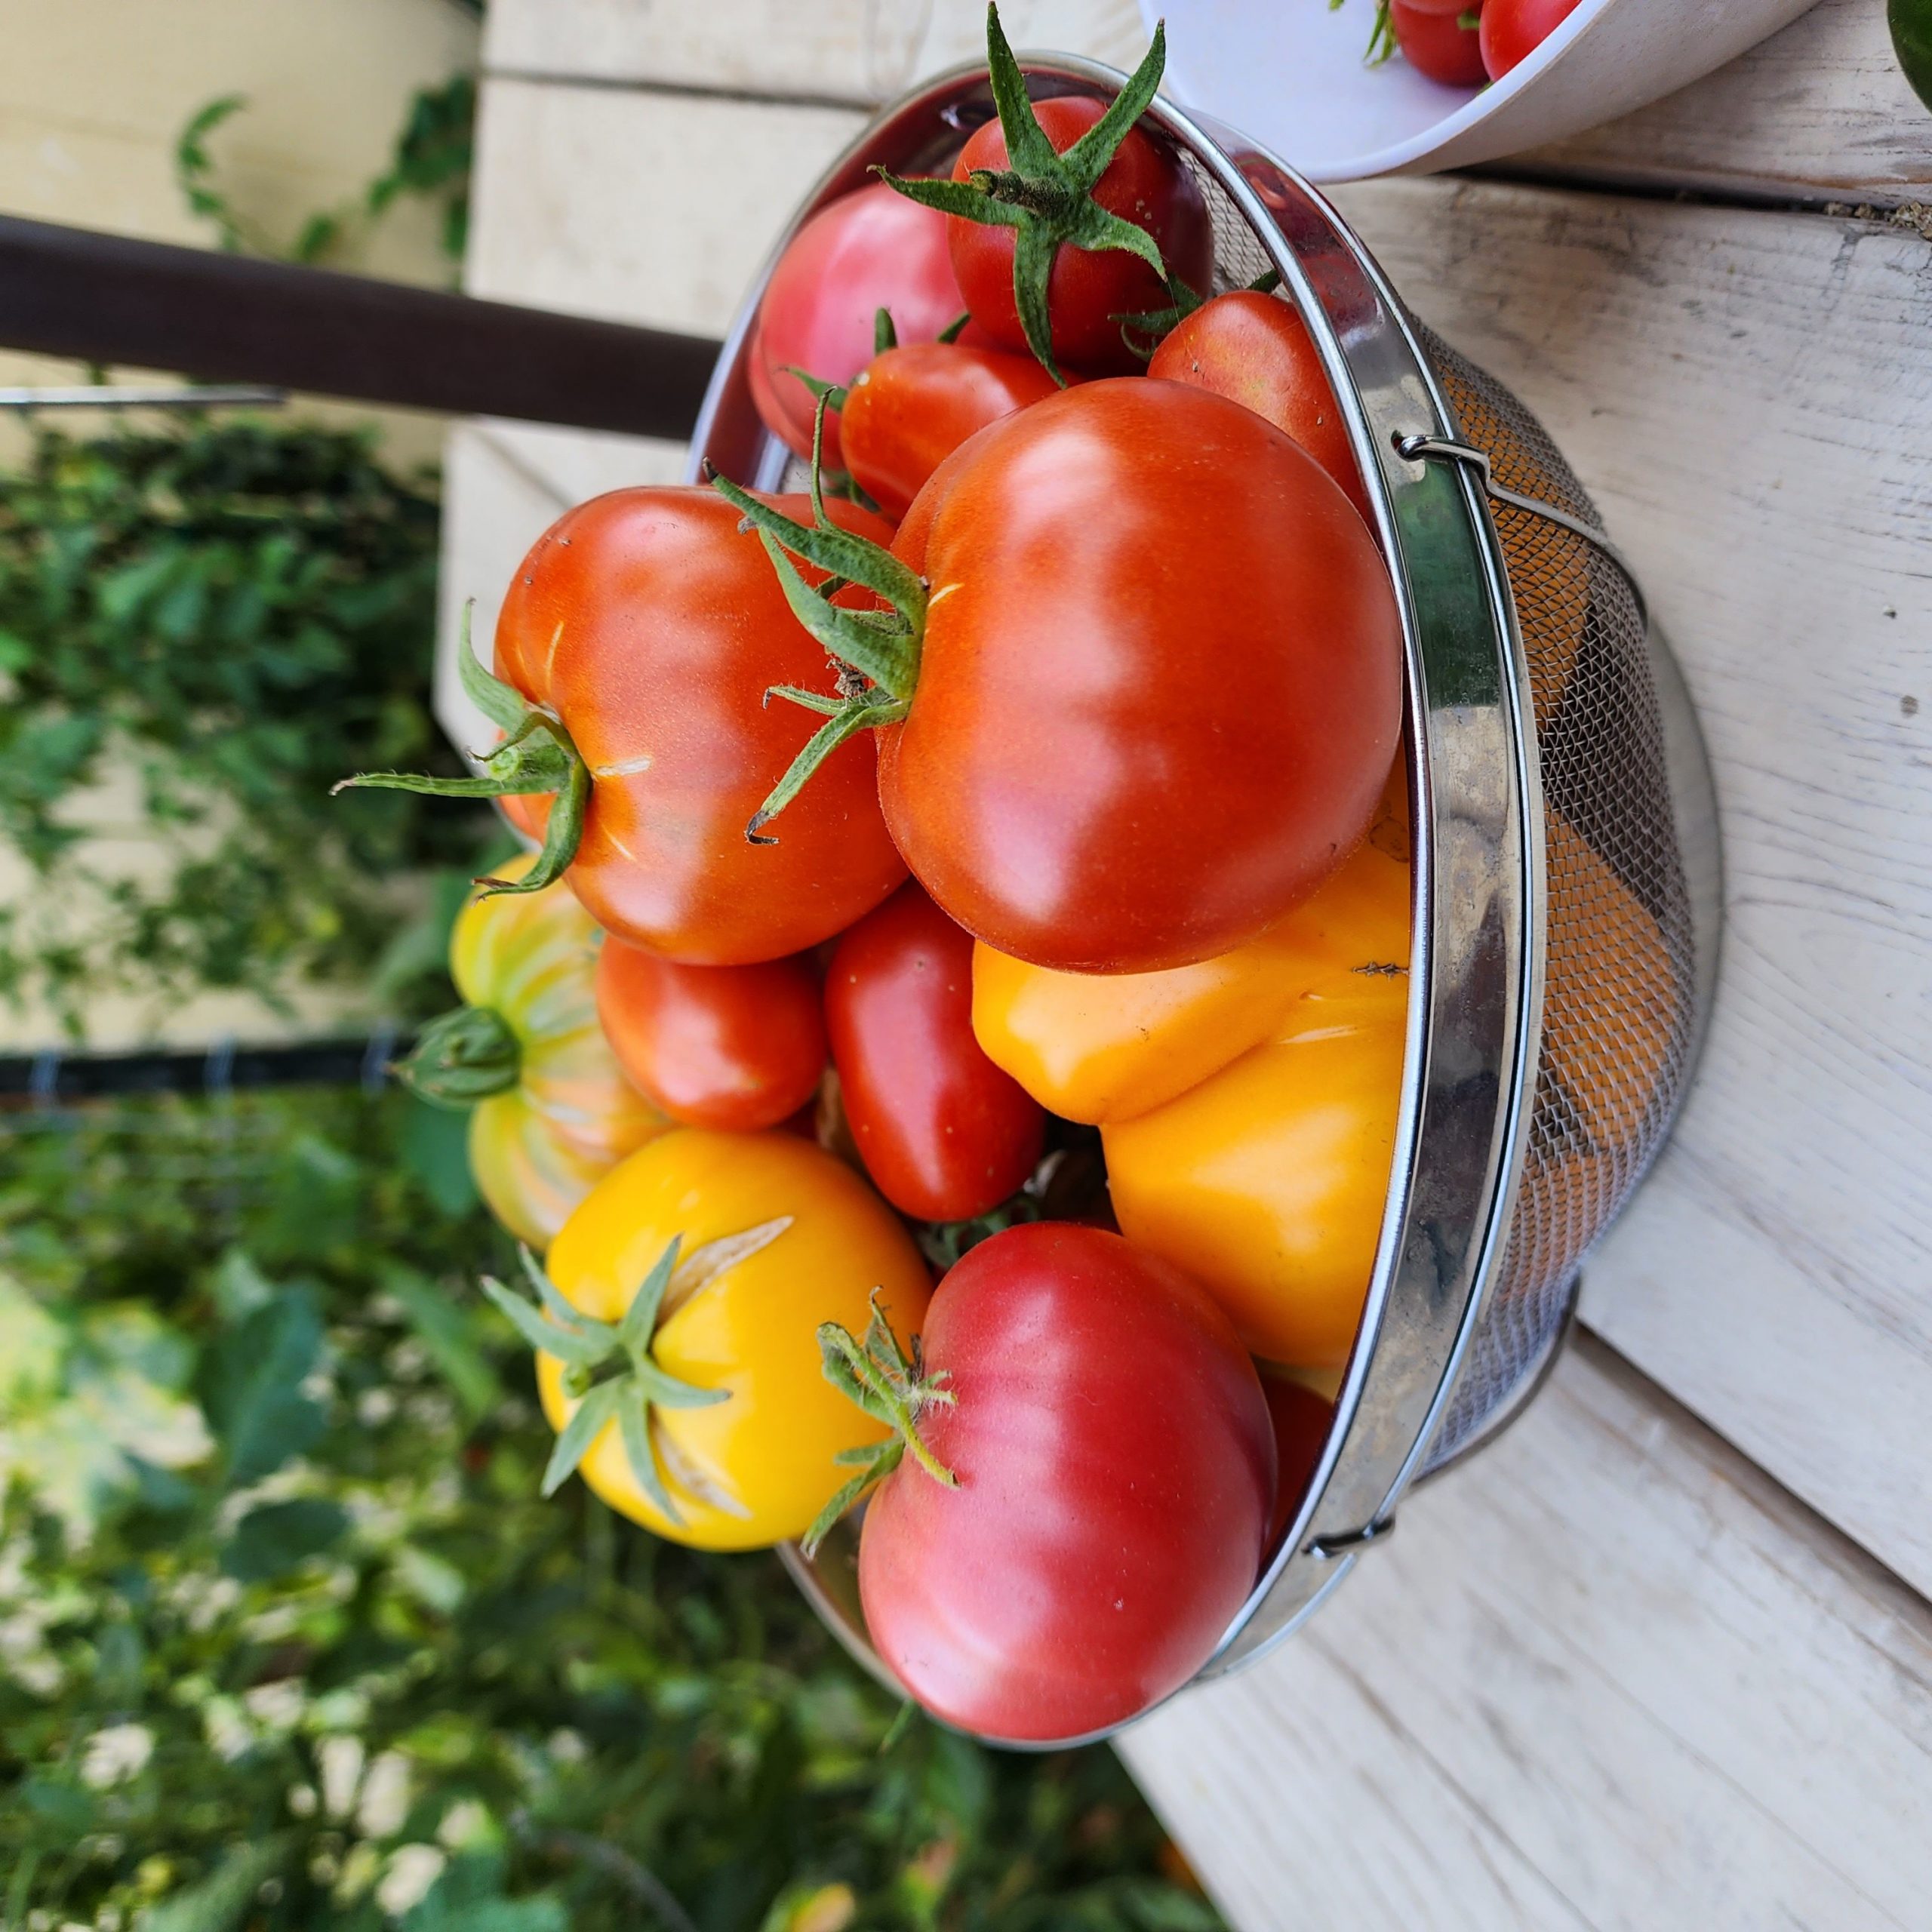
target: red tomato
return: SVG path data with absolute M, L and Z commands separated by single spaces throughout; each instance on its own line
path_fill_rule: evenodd
M 1479 11 L 1484 0 L 1401 0 L 1406 10 L 1413 13 L 1452 16 Z
M 1283 1374 L 1263 1372 L 1260 1378 L 1273 1426 L 1277 1450 L 1278 1478 L 1275 1503 L 1266 1540 L 1268 1554 L 1274 1552 L 1302 1501 L 1327 1441 L 1334 1417 L 1334 1404 L 1311 1388 Z
M 1044 1111 L 979 1047 L 971 1022 L 972 940 L 910 882 L 842 937 L 826 971 L 826 1019 L 847 1121 L 866 1170 L 882 1194 L 906 1214 L 939 1223 L 972 1218 L 1007 1201 L 1031 1174 L 1041 1154 Z
M 1287 433 L 1319 463 L 1348 497 L 1367 523 L 1373 524 L 1373 513 L 1337 401 L 1306 325 L 1291 304 L 1270 295 L 1244 289 L 1226 294 L 1205 303 L 1181 322 L 1156 349 L 1146 373 L 1217 392 L 1241 403 Z
M 1481 85 L 1488 77 L 1477 29 L 1461 26 L 1458 13 L 1441 12 L 1405 4 L 1405 0 L 1391 0 L 1389 20 L 1404 59 L 1420 73 L 1444 85 L 1467 87 Z
M 797 752 L 809 728 L 793 706 L 763 702 L 769 685 L 808 683 L 823 677 L 823 652 L 792 616 L 763 548 L 720 495 L 703 488 L 642 488 L 608 493 L 568 512 L 540 539 L 516 572 L 495 632 L 497 675 L 558 717 L 591 770 L 592 782 L 582 841 L 565 876 L 592 916 L 610 932 L 676 959 L 711 964 L 744 964 L 800 952 L 845 928 L 888 894 L 905 873 L 878 814 L 873 753 L 857 740 L 840 749 L 787 817 L 776 846 L 747 844 L 746 823 Z M 829 512 L 844 526 L 883 540 L 891 526 L 848 503 L 832 502 Z M 806 499 L 772 499 L 809 518 Z
M 1035 1741 L 1074 1737 L 1126 1720 L 1180 1687 L 1205 1663 L 1256 1580 L 1274 1487 L 1275 1447 L 1267 1407 L 1254 1368 L 1225 1318 L 1192 1281 L 1113 1234 L 1044 1222 L 1001 1232 L 970 1251 L 941 1281 L 924 1326 L 924 1361 L 953 1399 L 925 1407 L 915 1426 L 959 1486 L 947 1488 L 909 1457 L 872 1494 L 862 1531 L 858 1571 L 862 1603 L 872 1642 L 911 1694 L 945 1721 L 997 1738 Z
M 1482 63 L 1490 79 L 1499 79 L 1532 53 L 1576 8 L 1579 0 L 1486 0 L 1481 21 L 1480 44 Z
M 1139 361 L 1127 347 L 1115 315 L 1165 309 L 1172 299 L 1149 264 L 1124 250 L 1091 251 L 1063 245 L 1050 272 L 1048 298 L 1055 358 L 1080 368 L 1106 372 L 1137 371 Z M 1171 152 L 1137 128 L 1130 131 L 1094 189 L 1092 199 L 1107 211 L 1133 221 L 1152 235 L 1170 270 L 1197 292 L 1205 291 L 1211 276 L 1214 232 L 1201 189 Z M 952 265 L 974 320 L 1000 346 L 1030 355 L 1014 294 L 1014 229 L 949 217 Z M 1057 152 L 1064 152 L 1103 116 L 1103 105 L 1086 97 L 1063 97 L 1034 103 L 1037 119 Z M 963 182 L 974 170 L 1004 171 L 1011 166 L 1004 134 L 996 121 L 978 128 L 967 142 L 952 169 L 952 179 Z
M 791 958 L 746 965 L 718 967 L 677 964 L 612 937 L 601 948 L 594 978 L 599 1020 L 615 1056 L 633 1083 L 671 1118 L 688 1125 L 748 1132 L 778 1125 L 807 1105 L 817 1091 L 827 1058 L 818 976 L 809 958 Z
M 1401 726 L 1403 681 L 1401 624 L 1386 570 L 1360 517 L 1315 461 L 1279 429 L 1220 395 L 1146 377 L 1080 386 L 989 427 L 951 458 L 909 513 L 895 553 L 932 584 L 915 693 L 906 721 L 881 732 L 879 786 L 888 823 L 916 876 L 952 918 L 998 950 L 1038 964 L 1090 973 L 1153 971 L 1214 956 L 1245 943 L 1314 889 L 1344 860 L 1371 822 Z
M 851 385 L 843 414 L 843 451 L 849 472 L 888 515 L 898 520 L 941 462 L 977 430 L 1058 391 L 1052 377 L 1030 355 L 1015 355 L 998 350 L 930 342 L 887 350 L 869 363 Z
M 801 457 L 810 456 L 816 399 L 789 369 L 798 368 L 832 384 L 848 384 L 873 356 L 875 312 L 886 307 L 902 343 L 934 340 L 966 306 L 950 263 L 946 217 L 877 183 L 844 196 L 811 218 L 789 245 L 766 286 L 748 366 L 754 400 L 765 426 Z M 823 459 L 829 468 L 843 468 L 838 414 L 828 411 Z

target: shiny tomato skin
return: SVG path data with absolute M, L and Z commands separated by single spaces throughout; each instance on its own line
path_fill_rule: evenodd
M 1486 0 L 1481 20 L 1480 38 L 1481 57 L 1488 78 L 1498 80 L 1530 55 L 1575 9 L 1579 0 Z
M 738 512 L 708 488 L 642 488 L 611 492 L 569 511 L 537 543 L 518 569 L 503 602 L 495 635 L 497 675 L 558 715 L 593 774 L 582 841 L 565 878 L 605 930 L 667 957 L 705 964 L 742 964 L 796 953 L 841 931 L 893 891 L 905 872 L 883 826 L 876 800 L 874 755 L 860 737 L 835 752 L 778 826 L 777 845 L 748 844 L 745 826 L 809 734 L 813 720 L 791 706 L 763 701 L 771 684 L 822 684 L 825 654 L 792 615 L 758 539 L 738 529 Z M 844 525 L 886 541 L 891 526 L 854 506 L 834 500 L 829 512 Z M 811 517 L 806 499 L 777 497 L 790 515 Z
M 1406 5 L 1404 0 L 1391 0 L 1391 26 L 1404 60 L 1423 75 L 1443 85 L 1464 87 L 1480 85 L 1488 78 L 1478 30 L 1460 25 L 1459 14 L 1428 10 Z
M 766 285 L 749 361 L 753 399 L 767 427 L 802 458 L 810 454 L 815 402 L 811 392 L 789 371 L 796 368 L 835 385 L 849 383 L 873 356 L 875 311 L 888 309 L 900 343 L 931 342 L 966 308 L 951 264 L 946 217 L 905 197 L 881 182 L 840 198 L 811 217 L 788 245 Z M 824 462 L 832 469 L 844 467 L 838 413 L 829 412 L 826 426 Z
M 1101 1229 L 1044 1222 L 1008 1229 L 969 1251 L 936 1290 L 923 1330 L 925 1367 L 948 1374 L 954 1404 L 926 1409 L 918 1425 L 925 1442 L 960 1483 L 946 1489 L 908 1457 L 871 1498 L 858 1562 L 862 1602 L 872 1642 L 909 1692 L 943 1720 L 989 1737 L 1023 1742 L 1072 1738 L 1124 1721 L 1183 1685 L 1207 1660 L 1255 1581 L 1275 1485 L 1275 1441 L 1255 1368 L 1217 1309 L 1188 1278 Z
M 847 1121 L 868 1173 L 888 1201 L 915 1218 L 940 1223 L 971 1219 L 1010 1198 L 1031 1174 L 1041 1155 L 1044 1110 L 983 1053 L 971 1029 L 972 940 L 910 881 L 841 939 L 828 967 L 825 992 L 826 1023 Z
M 1059 386 L 1036 359 L 995 349 L 931 343 L 909 344 L 885 352 L 870 362 L 851 384 L 843 414 L 842 446 L 847 469 L 886 515 L 900 519 L 942 460 L 981 428 L 1057 392 Z
M 1291 305 L 1272 295 L 1241 289 L 1215 297 L 1183 321 L 1157 347 L 1146 373 L 1212 391 L 1241 404 L 1286 432 L 1317 460 L 1371 528 L 1373 513 L 1339 404 L 1306 326 Z
M 1226 398 L 1170 381 L 1142 378 L 1084 384 L 991 426 L 954 456 L 908 513 L 897 552 L 932 583 L 918 684 L 906 721 L 881 732 L 879 786 L 888 823 L 914 874 L 952 918 L 997 950 L 1035 964 L 1086 972 L 1152 971 L 1216 956 L 1246 942 L 1315 889 L 1343 863 L 1372 820 L 1401 725 L 1404 665 L 1399 619 L 1387 572 L 1362 520 L 1315 460 L 1280 430 Z
M 1334 1419 L 1335 1404 L 1314 1389 L 1281 1373 L 1263 1371 L 1260 1377 L 1275 1435 L 1278 1475 L 1275 1497 L 1266 1540 L 1267 1550 L 1272 1555 L 1299 1508 L 1326 1444 Z
M 1048 308 L 1055 357 L 1063 364 L 1097 373 L 1130 373 L 1140 368 L 1114 317 L 1164 309 L 1172 300 L 1151 266 L 1130 251 L 1089 251 L 1063 245 L 1049 274 Z M 1198 294 L 1205 292 L 1212 274 L 1212 224 L 1201 191 L 1171 152 L 1137 128 L 1130 131 L 1094 188 L 1093 198 L 1100 206 L 1146 229 L 1154 238 L 1169 269 Z M 1031 354 L 1020 319 L 1014 288 L 1014 230 L 949 217 L 952 265 L 973 319 L 995 343 L 1017 353 Z M 1064 97 L 1035 103 L 1036 117 L 1057 152 L 1070 147 L 1103 116 L 1103 104 L 1084 97 Z M 964 181 L 974 170 L 1004 171 L 1011 166 L 1004 133 L 996 121 L 986 123 L 968 139 L 952 170 L 953 180 Z
M 626 1074 L 666 1115 L 686 1125 L 750 1132 L 779 1125 L 807 1105 L 817 1091 L 828 1057 L 818 975 L 809 958 L 795 957 L 745 965 L 716 967 L 679 964 L 614 938 L 605 939 L 595 971 L 597 1008 L 604 1033 Z

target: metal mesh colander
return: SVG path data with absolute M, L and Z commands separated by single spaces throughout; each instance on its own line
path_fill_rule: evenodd
M 1408 659 L 1417 930 L 1401 1115 L 1381 1247 L 1328 1443 L 1287 1535 L 1204 1675 L 1247 1662 L 1298 1625 L 1392 1524 L 1395 1504 L 1411 1483 L 1478 1444 L 1521 1408 L 1561 1341 L 1584 1254 L 1626 1200 L 1664 1137 L 1687 1076 L 1709 985 L 1715 933 L 1715 808 L 1693 719 L 1668 656 L 1650 635 L 1641 596 L 1578 482 L 1537 421 L 1508 391 L 1414 321 L 1337 212 L 1289 169 L 1235 134 L 1157 101 L 1146 115 L 1199 180 L 1215 217 L 1217 291 L 1245 285 L 1271 267 L 1308 324 L 1346 420 L 1402 606 Z M 866 182 L 874 164 L 909 173 L 941 170 L 992 106 L 983 69 L 941 75 L 883 113 L 820 183 L 796 219 Z M 744 373 L 761 275 L 726 346 L 693 443 L 694 475 L 708 463 L 755 488 L 779 485 L 789 459 L 759 424 Z M 848 1524 L 810 1561 L 786 1552 L 795 1577 L 856 1656 L 891 1681 L 868 1641 L 856 1589 L 856 1530 Z M 1122 77 L 1092 63 L 1051 55 L 1023 61 L 1034 93 L 1114 94 Z

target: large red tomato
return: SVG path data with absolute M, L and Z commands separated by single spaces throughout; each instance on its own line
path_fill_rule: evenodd
M 503 605 L 495 637 L 497 676 L 560 719 L 589 771 L 590 793 L 581 839 L 565 876 L 588 910 L 608 931 L 673 958 L 710 964 L 749 963 L 802 951 L 841 930 L 888 894 L 905 871 L 879 817 L 872 751 L 854 742 L 834 752 L 771 846 L 748 844 L 746 823 L 806 736 L 795 709 L 764 701 L 767 687 L 821 679 L 824 654 L 792 615 L 762 546 L 722 497 L 702 488 L 641 488 L 607 494 L 570 511 L 544 534 L 519 568 Z M 841 525 L 882 539 L 891 527 L 853 505 L 834 502 L 829 512 Z M 770 500 L 808 518 L 809 503 L 796 497 Z
M 923 1370 L 942 1382 L 939 1400 L 918 1399 L 914 1429 L 957 1487 L 948 1487 L 909 1456 L 872 1494 L 862 1531 L 858 1571 L 862 1602 L 872 1641 L 912 1697 L 947 1722 L 1015 1742 L 1072 1738 L 1125 1721 L 1180 1687 L 1204 1664 L 1256 1580 L 1275 1487 L 1275 1449 L 1269 1411 L 1254 1367 L 1222 1315 L 1189 1278 L 1102 1230 L 1050 1222 L 1009 1229 L 976 1247 L 943 1278 L 923 1329 Z
M 888 1201 L 913 1217 L 941 1223 L 972 1219 L 1011 1197 L 1031 1174 L 1041 1155 L 1044 1110 L 980 1048 L 971 1024 L 973 941 L 911 881 L 843 936 L 826 971 L 826 1018 L 847 1122 L 868 1172 Z
M 1485 0 L 1479 29 L 1481 59 L 1489 78 L 1497 80 L 1528 57 L 1575 9 L 1580 0 Z
M 777 1126 L 802 1109 L 817 1092 L 828 1058 L 818 975 L 810 959 L 795 957 L 742 966 L 681 964 L 611 937 L 600 950 L 594 979 L 598 1015 L 607 1040 L 631 1081 L 674 1120 L 688 1125 L 744 1132 Z
M 984 429 L 949 461 L 909 514 L 895 554 L 931 584 L 915 689 L 905 721 L 881 733 L 879 788 L 888 823 L 915 875 L 955 920 L 998 950 L 1038 964 L 1093 973 L 1158 970 L 1216 955 L 1250 940 L 1330 875 L 1371 823 L 1401 728 L 1403 692 L 1401 625 L 1386 570 L 1361 518 L 1319 466 L 1282 432 L 1226 398 L 1171 382 L 1145 379 L 1085 384 Z
M 1209 300 L 1180 323 L 1155 349 L 1146 374 L 1212 391 L 1244 405 L 1285 432 L 1319 462 L 1368 523 L 1374 516 L 1338 402 L 1306 326 L 1293 306 L 1272 295 L 1244 288 Z
M 958 344 L 930 343 L 892 348 L 873 359 L 851 384 L 842 413 L 844 463 L 853 477 L 888 516 L 900 518 L 942 460 L 978 429 L 1057 391 L 1053 377 L 1032 357 Z
M 887 309 L 900 343 L 930 342 L 960 315 L 965 305 L 950 263 L 946 218 L 878 183 L 842 197 L 811 218 L 786 249 L 767 285 L 748 365 L 753 398 L 764 425 L 801 457 L 810 454 L 816 398 L 791 371 L 798 368 L 833 385 L 849 383 L 874 355 L 875 312 Z M 823 460 L 832 469 L 843 467 L 838 413 L 828 411 Z
M 1420 73 L 1444 85 L 1467 87 L 1481 85 L 1487 77 L 1478 29 L 1462 25 L 1460 14 L 1405 4 L 1405 0 L 1391 0 L 1389 22 L 1404 59 Z
M 1123 340 L 1118 315 L 1165 309 L 1172 298 L 1148 262 L 1118 248 L 1094 251 L 1063 245 L 1054 259 L 1048 285 L 1048 304 L 1055 358 L 1078 368 L 1113 373 L 1137 370 L 1139 362 Z M 1206 202 L 1198 185 L 1171 151 L 1137 128 L 1129 131 L 1091 192 L 1098 206 L 1147 230 L 1170 269 L 1198 294 L 1207 289 L 1212 270 L 1213 231 Z M 1014 229 L 949 217 L 952 266 L 974 319 L 998 345 L 1030 354 L 1014 288 Z M 1103 104 L 1085 97 L 1063 97 L 1034 103 L 1034 113 L 1056 152 L 1066 151 L 1103 117 Z M 969 138 L 953 168 L 952 179 L 963 182 L 974 171 L 999 172 L 1011 167 L 1006 135 L 997 121 L 984 124 Z

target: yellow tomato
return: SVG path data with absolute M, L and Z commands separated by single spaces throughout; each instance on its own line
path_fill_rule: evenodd
M 466 1006 L 432 1024 L 401 1072 L 414 1090 L 438 1104 L 472 1106 L 468 1148 L 478 1186 L 493 1213 L 519 1239 L 541 1251 L 598 1180 L 623 1156 L 667 1129 L 670 1122 L 625 1078 L 598 1026 L 592 980 L 600 931 L 568 887 L 558 882 L 534 894 L 474 897 L 458 917 L 451 940 L 450 969 Z M 534 860 L 522 856 L 500 869 L 504 878 L 519 878 Z
M 1130 1239 L 1184 1269 L 1215 1297 L 1253 1352 L 1279 1363 L 1329 1368 L 1345 1362 L 1360 1321 L 1390 1181 L 1404 1045 L 1405 981 L 1301 999 L 1271 1039 L 1164 1106 L 1102 1129 L 1112 1198 L 1121 1230 Z
M 648 1492 L 616 1419 L 604 1424 L 577 1463 L 592 1489 L 614 1509 L 660 1534 L 700 1548 L 744 1550 L 801 1536 L 851 1472 L 838 1456 L 881 1441 L 889 1432 L 825 1380 L 817 1330 L 828 1321 L 863 1333 L 873 1295 L 903 1343 L 922 1324 L 930 1293 L 928 1271 L 900 1221 L 857 1176 L 812 1143 L 783 1132 L 746 1135 L 681 1128 L 657 1140 L 611 1172 L 586 1197 L 552 1244 L 546 1272 L 565 1301 L 598 1322 L 618 1324 L 672 1241 L 681 1246 L 648 1344 L 652 1365 L 672 1383 L 704 1398 L 703 1406 L 651 1405 L 647 1434 L 672 1516 Z M 567 1390 L 565 1362 L 544 1352 L 537 1362 L 541 1400 L 553 1427 L 565 1432 L 582 1400 Z
M 1381 975 L 1400 983 L 1409 961 L 1411 913 L 1404 771 L 1398 763 L 1371 835 L 1329 883 L 1259 938 L 1227 955 L 1165 972 L 1100 976 L 1057 971 L 1023 963 L 978 943 L 974 955 L 973 1028 L 983 1051 L 1038 1100 L 1061 1117 L 1096 1124 L 1128 1119 L 1164 1105 L 1269 1038 L 1298 1000 L 1312 992 Z

